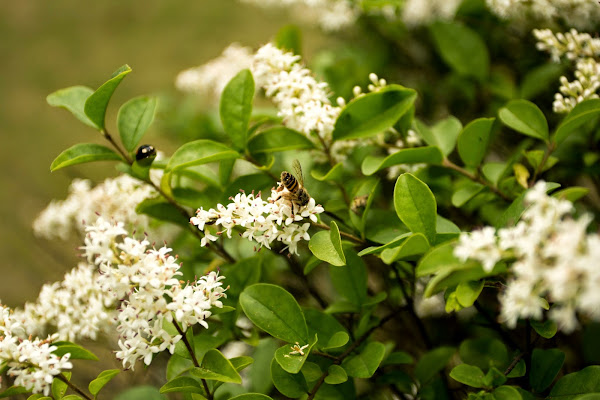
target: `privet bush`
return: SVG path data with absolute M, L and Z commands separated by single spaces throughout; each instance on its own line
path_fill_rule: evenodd
M 93 399 L 120 370 L 100 371 L 86 389 L 71 382 L 73 359 L 96 360 L 96 356 L 78 344 L 82 339 L 116 338 L 115 354 L 125 369 L 151 368 L 158 353 L 169 353 L 165 378 L 151 388 L 131 388 L 120 398 L 128 398 L 243 399 L 594 399 L 600 396 L 598 321 L 600 317 L 600 237 L 597 232 L 600 113 L 600 39 L 568 27 L 597 27 L 600 13 L 596 2 L 492 2 L 462 2 L 333 1 L 285 3 L 320 17 L 312 20 L 342 39 L 313 57 L 314 71 L 301 56 L 300 29 L 287 26 L 258 51 L 234 43 L 212 62 L 181 72 L 175 86 L 189 95 L 185 100 L 139 96 L 119 106 L 115 126 L 106 126 L 106 113 L 113 93 L 132 70 L 125 64 L 97 89 L 74 85 L 48 95 L 48 104 L 67 109 L 84 124 L 90 142 L 76 144 L 54 159 L 52 171 L 87 162 L 112 161 L 121 175 L 93 186 L 88 180 L 74 180 L 67 199 L 51 203 L 33 224 L 37 235 L 51 240 L 80 236 L 82 261 L 59 282 L 44 285 L 37 300 L 16 309 L 2 308 L 0 351 L 2 370 L 12 384 L 0 396 L 33 393 L 30 399 Z M 178 148 L 169 155 L 143 140 L 155 116 Z M 94 143 L 99 132 L 105 144 Z

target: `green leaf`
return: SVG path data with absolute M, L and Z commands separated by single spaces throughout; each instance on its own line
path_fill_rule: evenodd
M 565 188 L 552 194 L 553 197 L 574 202 L 584 197 L 589 193 L 589 189 L 584 187 L 578 187 L 574 186 L 574 187 Z
M 52 172 L 68 166 L 97 161 L 122 160 L 121 156 L 120 156 L 112 150 L 102 145 L 90 143 L 79 143 L 67 149 L 57 156 L 52 163 L 50 168 Z
M 89 392 L 95 397 L 105 385 L 109 382 L 117 375 L 122 371 L 118 369 L 111 369 L 109 370 L 105 370 L 100 373 L 97 378 L 91 381 L 88 386 Z
M 464 340 L 461 344 L 459 350 L 459 354 L 463 362 L 469 364 L 474 365 L 484 370 L 489 368 L 492 366 L 499 368 L 503 368 L 509 365 L 509 361 L 508 352 L 506 346 L 500 340 L 493 338 L 485 338 L 470 339 Z
M 252 355 L 254 362 L 247 372 L 248 380 L 250 384 L 250 390 L 262 393 L 269 393 L 274 385 L 268 372 L 276 350 L 280 345 L 279 340 L 269 337 L 259 341 Z
M 484 385 L 488 387 L 496 387 L 502 385 L 507 381 L 507 377 L 499 370 L 495 367 L 491 367 L 488 371 L 483 380 Z
M 316 348 L 323 349 L 335 347 L 335 348 L 343 346 L 348 341 L 348 335 L 345 329 L 336 318 L 322 311 L 311 308 L 304 309 L 304 311 L 310 338 L 318 334 L 319 341 Z M 346 337 L 340 337 L 341 333 Z M 341 343 L 345 339 L 345 342 Z
M 418 361 L 414 372 L 415 376 L 419 381 L 423 385 L 430 381 L 438 372 L 442 371 L 456 351 L 455 347 L 439 347 L 423 355 Z
M 346 260 L 341 243 L 341 238 L 337 224 L 333 221 L 331 221 L 329 232 L 325 231 L 321 231 L 312 236 L 309 242 L 309 248 L 315 257 L 332 265 L 337 266 L 342 266 L 346 265 Z
M 188 376 L 179 376 L 170 380 L 166 383 L 160 388 L 160 393 L 172 393 L 176 392 L 189 393 L 196 393 L 205 396 L 206 394 L 203 388 L 203 384 L 199 378 Z
M 24 388 L 25 387 L 19 386 L 12 386 L 10 387 L 9 387 L 4 391 L 0 393 L 0 398 L 6 398 L 17 395 L 21 394 L 30 393 L 31 391 Z
M 126 390 L 122 392 L 118 395 L 113 398 L 115 400 L 166 400 L 166 398 L 161 394 L 157 388 L 150 386 L 138 386 Z
M 187 228 L 190 223 L 186 216 L 183 215 L 180 210 L 163 198 L 149 198 L 145 199 L 137 205 L 135 211 L 139 214 L 144 214 L 157 219 L 158 220 L 169 222 Z
M 252 357 L 246 356 L 237 356 L 239 357 L 230 358 L 229 360 L 238 372 L 246 368 L 254 363 L 254 359 Z
M 130 152 L 134 151 L 145 133 L 154 120 L 155 111 L 157 106 L 157 97 L 140 96 L 132 99 L 125 103 L 119 110 L 117 118 L 117 124 L 121 140 L 126 150 Z
M 72 395 L 63 396 L 62 400 L 83 400 L 83 398 L 77 395 L 70 394 Z
M 553 320 L 548 320 L 543 322 L 534 320 L 530 320 L 530 323 L 533 329 L 541 336 L 547 339 L 551 339 L 557 332 L 557 325 Z
M 396 212 L 401 221 L 414 233 L 423 233 L 430 244 L 434 243 L 436 235 L 436 218 L 437 206 L 435 198 L 428 186 L 413 175 L 408 173 L 404 173 L 397 179 L 394 190 L 394 204 Z
M 494 400 L 521 400 L 523 399 L 521 395 L 517 389 L 511 386 L 500 386 L 493 391 Z
M 227 159 L 238 158 L 239 153 L 220 143 L 204 139 L 189 142 L 181 146 L 171 157 L 165 169 L 165 172 L 172 172 L 194 166 Z
M 333 285 L 337 292 L 351 302 L 355 306 L 360 307 L 367 299 L 367 270 L 363 259 L 359 257 L 352 247 L 348 246 L 344 248 L 347 264 L 344 268 L 330 267 L 329 271 Z
M 301 30 L 297 26 L 293 25 L 287 25 L 281 28 L 280 28 L 275 37 L 275 43 L 276 47 L 285 51 L 294 53 L 296 55 L 301 55 L 301 41 L 302 43 L 301 34 Z
M 66 341 L 61 341 L 55 342 L 51 345 L 58 347 L 52 353 L 60 357 L 67 353 L 70 353 L 70 359 L 74 359 L 89 360 L 98 361 L 98 358 L 90 351 L 74 343 Z
M 279 365 L 274 358 L 271 363 L 271 377 L 274 384 L 278 391 L 284 395 L 291 398 L 297 398 L 308 392 L 308 386 L 302 373 L 295 374 L 291 374 L 287 372 Z
M 68 388 L 68 385 L 60 379 L 54 379 L 52 380 L 51 389 L 52 397 L 55 399 L 62 399 L 66 392 Z M 66 379 L 70 381 L 71 376 L 71 372 L 63 372 L 65 373 L 61 373 L 66 377 Z
M 454 70 L 461 75 L 473 77 L 480 81 L 484 81 L 487 77 L 489 73 L 489 55 L 485 43 L 478 33 L 458 22 L 437 22 L 430 25 L 430 29 L 433 37 L 434 42 L 443 60 Z
M 536 392 L 540 393 L 550 386 L 560 371 L 565 359 L 565 354 L 558 349 L 549 349 L 545 350 L 537 348 L 533 350 L 531 361 L 531 369 L 529 375 L 529 381 L 532 389 Z
M 345 358 L 342 363 L 342 367 L 347 373 L 350 376 L 358 378 L 371 378 L 379 366 L 385 354 L 385 345 L 379 342 L 370 342 L 363 348 L 359 354 Z
M 435 274 L 444 269 L 449 265 L 457 264 L 459 260 L 455 258 L 453 254 L 455 243 L 449 242 L 437 246 L 433 248 L 420 260 L 416 270 L 415 269 L 416 277 L 423 277 L 428 275 Z
M 590 99 L 577 104 L 567 115 L 554 133 L 553 139 L 556 144 L 560 144 L 562 142 L 579 127 L 598 115 L 600 114 L 600 99 Z
M 410 364 L 414 364 L 414 360 L 411 355 L 407 353 L 402 351 L 397 351 L 399 352 L 394 352 L 388 355 L 385 359 L 382 364 L 383 366 L 388 365 Z
M 200 367 L 191 368 L 190 372 L 193 376 L 204 379 L 215 380 L 221 382 L 230 382 L 239 384 L 243 383 L 241 377 L 229 360 L 223 356 L 221 352 L 215 349 L 207 351 L 202 360 Z
M 498 115 L 500 119 L 504 124 L 525 135 L 543 140 L 548 142 L 549 134 L 548 124 L 542 111 L 533 103 L 527 100 L 520 99 L 518 100 L 512 100 L 499 110 Z
M 344 170 L 343 167 L 343 162 L 338 162 L 340 163 L 335 164 L 331 169 L 324 174 L 319 173 L 319 171 L 311 170 L 311 176 L 315 179 L 319 181 L 335 181 L 339 180 L 342 176 Z
M 87 117 L 96 125 L 97 129 L 101 130 L 105 130 L 105 116 L 108 104 L 115 90 L 126 75 L 131 72 L 131 68 L 127 65 L 124 65 L 114 72 L 110 79 L 102 85 L 93 93 L 86 100 L 84 107 L 84 111 Z
M 343 383 L 348 380 L 348 375 L 344 369 L 338 365 L 333 364 L 328 367 L 328 374 L 325 378 L 325 383 L 334 385 Z
M 408 89 L 401 86 L 392 84 L 377 92 L 366 94 L 357 98 L 349 103 L 342 111 L 336 122 L 333 134 L 333 140 L 352 139 L 361 138 L 373 136 L 393 126 L 410 108 L 413 104 L 417 96 L 416 92 L 412 89 Z
M 472 306 L 479 296 L 484 286 L 484 280 L 480 281 L 475 281 L 463 282 L 458 285 L 455 292 L 457 297 L 458 302 L 464 307 L 468 307 Z
M 294 374 L 299 373 L 302 368 L 312 349 L 318 340 L 318 336 L 316 334 L 310 343 L 300 343 L 292 345 L 289 343 L 279 348 L 275 353 L 275 358 L 279 364 L 286 372 Z M 293 346 L 299 346 L 301 347 L 307 344 L 310 345 L 303 350 L 304 355 L 300 354 L 289 354 L 294 350 Z
M 228 400 L 272 400 L 272 398 L 266 395 L 258 393 L 246 393 L 231 398 Z
M 495 119 L 493 118 L 479 118 L 469 123 L 460 134 L 458 138 L 458 152 L 465 165 L 473 167 L 477 167 L 483 160 L 486 153 L 492 130 Z
M 55 107 L 61 107 L 66 109 L 72 113 L 75 117 L 85 124 L 93 128 L 97 128 L 95 124 L 87 117 L 84 111 L 84 106 L 87 99 L 94 91 L 90 88 L 83 86 L 73 86 L 56 91 L 48 95 L 46 99 L 49 105 Z
M 373 156 L 369 155 L 364 159 L 361 166 L 361 170 L 364 175 L 371 175 L 376 172 L 394 165 L 403 164 L 414 164 L 418 163 L 437 164 L 441 164 L 443 157 L 439 148 L 432 146 L 426 146 L 424 147 L 419 147 L 402 149 L 386 157 Z
M 247 317 L 257 326 L 271 335 L 287 342 L 294 343 L 297 341 L 301 343 L 308 343 L 308 330 L 304 316 L 301 309 L 294 297 L 284 289 L 275 285 L 259 283 L 248 287 L 240 294 L 240 304 Z
M 270 153 L 294 150 L 303 149 L 310 149 L 315 147 L 314 143 L 305 135 L 297 131 L 282 126 L 278 126 L 267 129 L 256 134 L 249 138 L 247 146 L 250 153 L 255 154 Z
M 459 208 L 461 207 L 478 194 L 486 187 L 476 182 L 471 182 L 469 181 L 453 193 L 451 200 L 453 206 Z
M 564 376 L 556 382 L 547 398 L 549 400 L 572 400 L 579 399 L 578 396 L 585 394 L 596 393 L 600 393 L 600 366 L 594 365 L 593 366 L 589 366 L 577 372 L 571 373 Z
M 529 207 L 525 205 L 525 199 L 526 195 L 530 189 L 525 191 L 518 196 L 505 211 L 495 224 L 496 228 L 516 225 L 524 211 Z M 558 184 L 549 182 L 546 184 L 547 192 L 549 192 L 561 186 Z
M 562 65 L 554 63 L 549 63 L 529 70 L 524 77 L 521 84 L 520 97 L 526 99 L 531 99 L 547 91 L 550 87 L 554 87 L 559 78 L 563 73 L 564 68 Z
M 462 131 L 463 127 L 461 122 L 453 116 L 450 116 L 430 128 L 418 120 L 415 121 L 415 128 L 428 145 L 437 147 L 442 153 L 443 157 L 447 157 L 454 150 L 459 133 Z M 427 163 L 434 164 L 431 161 Z
M 426 253 L 430 247 L 428 240 L 424 235 L 420 233 L 409 235 L 399 246 L 382 250 L 381 257 L 386 264 L 390 264 L 398 260 L 415 257 L 414 256 Z
M 348 334 L 344 331 L 339 331 L 334 334 L 331 337 L 322 348 L 323 350 L 334 349 L 339 348 L 343 346 L 348 342 L 350 338 Z
M 252 74 L 249 69 L 244 69 L 229 81 L 223 90 L 220 100 L 220 116 L 225 132 L 231 139 L 235 149 L 239 150 L 243 150 L 246 146 L 248 126 L 252 111 L 252 103 L 255 91 L 255 86 Z
M 493 185 L 497 185 L 499 180 L 503 176 L 506 171 L 507 167 L 507 163 L 497 162 L 491 162 L 483 165 L 482 168 L 482 172 L 485 178 L 490 181 Z
M 484 374 L 480 368 L 476 366 L 465 364 L 459 364 L 453 368 L 450 372 L 450 377 L 459 382 L 469 386 L 477 388 L 481 388 L 485 386 L 483 382 Z

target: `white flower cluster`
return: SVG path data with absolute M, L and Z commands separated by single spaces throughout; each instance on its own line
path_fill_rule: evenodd
M 488 6 L 492 12 L 502 18 L 511 20 L 512 22 L 524 27 L 546 25 L 550 23 L 562 22 L 568 27 L 574 27 L 578 29 L 587 29 L 594 28 L 600 21 L 600 9 L 596 1 L 584 0 L 486 0 Z
M 225 232 L 230 239 L 234 227 L 241 227 L 245 231 L 240 235 L 270 249 L 271 242 L 279 241 L 289 247 L 289 252 L 297 254 L 297 246 L 299 241 L 311 239 L 308 233 L 310 222 L 301 223 L 307 218 L 314 222 L 318 222 L 316 215 L 324 211 L 323 207 L 315 204 L 315 200 L 311 198 L 306 206 L 302 207 L 294 214 L 292 208 L 296 209 L 296 205 L 291 204 L 284 196 L 290 193 L 284 188 L 280 193 L 273 189 L 270 197 L 266 201 L 261 198 L 261 194 L 256 195 L 252 194 L 238 193 L 235 197 L 230 198 L 232 202 L 226 205 L 218 204 L 216 209 L 205 210 L 201 208 L 197 210 L 196 215 L 189 220 L 205 233 L 201 243 L 204 247 L 212 241 L 216 241 Z
M 533 30 L 534 35 L 538 41 L 537 48 L 550 53 L 554 62 L 560 62 L 560 58 L 564 57 L 571 61 L 575 61 L 575 80 L 571 82 L 563 75 L 560 79 L 561 85 L 553 103 L 553 110 L 557 113 L 566 113 L 572 110 L 576 105 L 585 100 L 599 97 L 597 92 L 600 87 L 600 45 L 600 38 L 592 38 L 588 33 L 579 33 L 574 29 L 568 32 L 555 34 L 549 29 Z M 596 3 L 596 8 L 600 8 Z
M 176 256 L 169 255 L 171 250 L 165 246 L 157 250 L 150 247 L 150 243 L 146 240 L 141 241 L 128 237 L 122 223 L 111 223 L 100 217 L 95 224 L 87 227 L 84 250 L 89 262 L 98 266 L 100 273 L 98 284 L 102 290 L 112 295 L 121 302 L 117 319 L 120 349 L 115 355 L 122 360 L 124 366 L 133 368 L 136 361 L 141 359 L 148 366 L 154 355 L 166 349 L 172 353 L 181 336 L 167 330 L 167 322 L 177 324 L 184 331 L 190 326 L 198 323 L 208 328 L 206 320 L 211 314 L 210 307 L 223 307 L 219 299 L 226 296 L 221 281 L 225 278 L 213 272 L 183 286 L 176 276 L 182 275 Z
M 58 348 L 51 343 L 57 339 L 57 335 L 50 336 L 46 339 L 32 338 L 25 338 L 24 328 L 14 317 L 10 309 L 0 304 L 0 366 L 8 368 L 7 375 L 14 379 L 14 385 L 21 386 L 34 393 L 42 393 L 46 396 L 50 393 L 51 385 L 54 378 L 64 370 L 72 369 L 72 364 L 69 360 L 71 355 L 68 353 L 60 357 L 52 353 Z
M 109 333 L 114 326 L 114 320 L 117 314 L 114 309 L 115 299 L 110 293 L 102 291 L 97 283 L 101 278 L 95 267 L 86 263 L 80 263 L 77 267 L 66 274 L 63 281 L 44 285 L 41 290 L 36 303 L 26 303 L 23 310 L 15 309 L 15 318 L 21 321 L 27 333 L 37 336 L 43 336 L 55 331 L 60 340 L 77 341 L 81 339 L 87 339 L 96 340 L 99 333 Z
M 78 235 L 84 232 L 86 224 L 91 224 L 101 215 L 107 218 L 125 222 L 130 228 L 148 232 L 150 227 L 150 219 L 144 215 L 138 215 L 135 210 L 138 204 L 146 199 L 157 195 L 156 191 L 149 185 L 127 175 L 122 175 L 115 178 L 109 178 L 92 188 L 91 180 L 74 179 L 69 188 L 69 196 L 63 201 L 53 201 L 40 214 L 33 223 L 35 235 L 49 239 L 60 239 L 65 240 L 74 234 Z M 164 232 L 156 232 L 156 235 L 165 234 Z
M 241 2 L 265 8 L 291 8 L 291 14 L 298 16 L 304 21 L 310 23 L 315 23 L 324 30 L 332 32 L 342 30 L 354 24 L 360 14 L 359 10 L 348 0 L 241 0 Z
M 313 139 L 312 134 L 317 134 L 323 141 L 330 142 L 335 122 L 342 108 L 332 106 L 328 97 L 328 83 L 317 81 L 309 70 L 299 63 L 301 57 L 291 53 L 282 51 L 272 44 L 268 43 L 259 49 L 255 55 L 252 70 L 257 85 L 264 88 L 267 96 L 271 98 L 279 108 L 279 115 L 283 117 L 285 125 L 301 132 Z
M 202 65 L 192 68 L 180 72 L 176 78 L 175 84 L 176 88 L 182 91 L 206 96 L 218 104 L 221 94 L 227 84 L 237 73 L 246 68 L 250 68 L 252 62 L 253 52 L 251 48 L 242 46 L 234 42 L 226 48 L 220 56 Z
M 468 234 L 462 234 L 454 253 L 460 260 L 473 259 L 482 262 L 488 272 L 499 259 L 515 260 L 510 269 L 511 276 L 500 298 L 502 307 L 500 319 L 513 329 L 519 318 L 541 319 L 549 301 L 552 305 L 549 316 L 563 331 L 570 332 L 577 327 L 577 312 L 600 321 L 600 269 L 598 263 L 600 259 L 600 237 L 597 233 L 587 234 L 586 230 L 592 218 L 586 215 L 576 220 L 570 217 L 573 207 L 571 202 L 548 196 L 545 182 L 539 182 L 526 194 L 525 201 L 529 206 L 516 226 L 495 231 L 490 227 Z
M 425 25 L 437 20 L 449 20 L 453 19 L 462 1 L 463 0 L 408 0 L 403 4 L 402 13 L 402 19 L 406 26 L 411 27 L 415 27 Z

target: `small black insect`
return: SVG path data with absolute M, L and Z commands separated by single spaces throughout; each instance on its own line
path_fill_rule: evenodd
M 155 148 L 151 145 L 142 145 L 138 147 L 135 158 L 138 163 L 146 164 L 150 164 L 154 159 L 155 158 L 157 153 Z

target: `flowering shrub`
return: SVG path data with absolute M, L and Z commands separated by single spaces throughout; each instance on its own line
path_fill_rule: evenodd
M 353 30 L 377 41 L 349 40 L 342 51 L 334 45 L 309 60 L 302 57 L 298 28 L 283 27 L 274 41 L 256 49 L 233 43 L 214 61 L 182 71 L 175 86 L 187 96 L 204 96 L 217 104 L 221 127 L 201 130 L 171 153 L 156 157 L 157 150 L 142 139 L 157 111 L 158 97 L 141 96 L 128 101 L 117 111 L 117 139 L 105 119 L 111 96 L 132 69 L 125 64 L 96 90 L 76 85 L 48 95 L 49 105 L 63 107 L 105 139 L 107 144 L 79 143 L 59 154 L 51 165 L 52 171 L 91 161 L 115 161 L 121 175 L 94 186 L 86 180 L 74 180 L 66 200 L 51 203 L 33 223 L 39 237 L 54 240 L 81 235 L 82 262 L 61 281 L 44 285 L 37 300 L 15 309 L 0 308 L 0 366 L 12 385 L 1 394 L 93 399 L 120 370 L 102 371 L 86 390 L 79 386 L 73 359 L 93 360 L 97 357 L 79 343 L 111 337 L 123 369 L 164 368 L 166 377 L 151 393 L 189 399 L 518 399 L 593 399 L 600 395 L 600 355 L 597 337 L 600 324 L 599 153 L 600 89 L 599 38 L 573 29 L 598 28 L 600 6 L 592 1 L 373 1 L 319 0 L 243 1 L 264 7 L 288 7 L 343 40 Z M 178 126 L 168 108 L 161 114 L 163 126 Z M 196 112 L 211 115 L 218 111 L 208 108 Z M 134 391 L 122 395 L 138 399 Z

